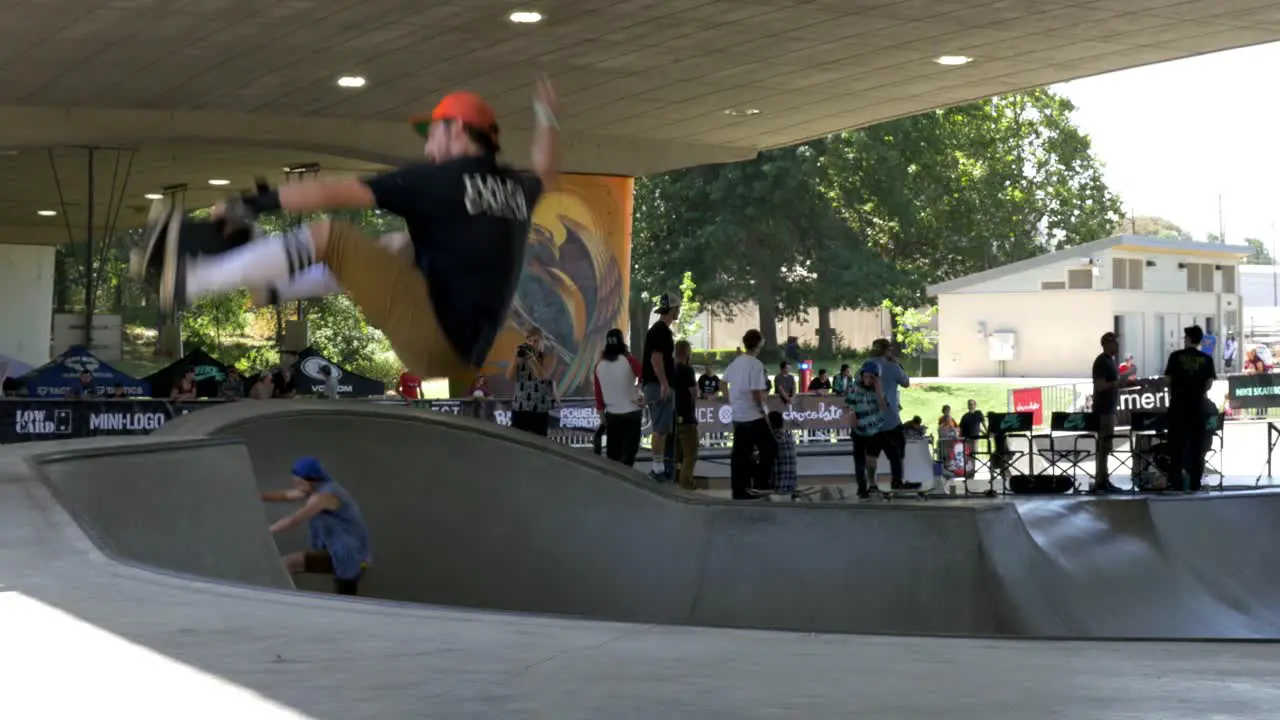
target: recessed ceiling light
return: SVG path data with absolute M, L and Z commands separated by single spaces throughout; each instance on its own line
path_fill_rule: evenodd
M 144 198 L 151 200 L 156 200 L 163 199 L 163 194 L 159 193 L 149 193 L 144 195 Z
M 942 55 L 935 59 L 936 63 L 946 66 L 958 66 L 967 64 L 973 61 L 972 57 L 960 55 Z
M 212 179 L 208 180 L 209 185 L 222 186 L 230 184 L 230 180 L 222 179 Z
M 507 15 L 509 22 L 520 24 L 535 24 L 544 20 L 544 15 L 536 11 L 513 11 Z
M 56 216 L 58 213 L 53 210 L 41 210 L 37 211 L 37 215 L 48 217 Z
M 749 117 L 761 114 L 760 109 L 750 108 L 732 108 L 724 111 L 726 115 L 734 117 Z
M 343 76 L 337 79 L 337 86 L 345 88 L 359 88 L 365 86 L 366 82 L 366 78 L 359 76 Z

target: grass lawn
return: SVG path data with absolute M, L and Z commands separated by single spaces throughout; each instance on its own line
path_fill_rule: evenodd
M 979 409 L 984 412 L 1005 412 L 1008 408 L 1008 391 L 1018 385 L 999 383 L 943 383 L 931 382 L 927 379 L 913 380 L 912 387 L 900 391 L 901 415 L 904 422 L 918 414 L 923 420 L 926 428 L 935 428 L 943 405 L 951 405 L 953 416 L 957 419 L 966 412 L 967 401 L 972 399 L 977 401 Z

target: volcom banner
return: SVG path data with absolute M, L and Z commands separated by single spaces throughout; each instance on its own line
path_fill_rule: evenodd
M 160 428 L 170 419 L 218 402 L 176 403 L 160 400 L 103 400 L 99 401 L 25 400 L 2 400 L 0 404 L 0 444 L 46 440 L 60 440 L 74 438 L 113 435 L 146 435 Z

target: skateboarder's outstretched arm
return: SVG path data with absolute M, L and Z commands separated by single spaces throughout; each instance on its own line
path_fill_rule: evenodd
M 265 491 L 261 493 L 261 500 L 265 502 L 298 502 L 303 500 L 307 497 L 302 491 L 293 489 L 283 490 Z
M 558 121 L 556 115 L 558 111 L 558 98 L 549 78 L 545 75 L 540 75 L 536 82 L 534 101 L 535 128 L 532 140 L 531 159 L 534 172 L 542 182 L 542 188 L 552 189 L 559 171 Z
M 335 511 L 341 506 L 341 502 L 335 495 L 325 492 L 311 494 L 304 505 L 296 511 L 272 524 L 268 531 L 274 533 L 283 531 L 305 523 L 314 516 L 326 510 Z

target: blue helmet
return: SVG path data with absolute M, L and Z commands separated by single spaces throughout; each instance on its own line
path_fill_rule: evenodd
M 327 482 L 330 478 L 317 458 L 311 457 L 303 457 L 298 459 L 293 463 L 292 470 L 292 474 L 311 482 Z
M 863 363 L 859 370 L 859 374 L 868 373 L 877 376 L 881 375 L 881 369 L 878 363 L 868 360 Z

